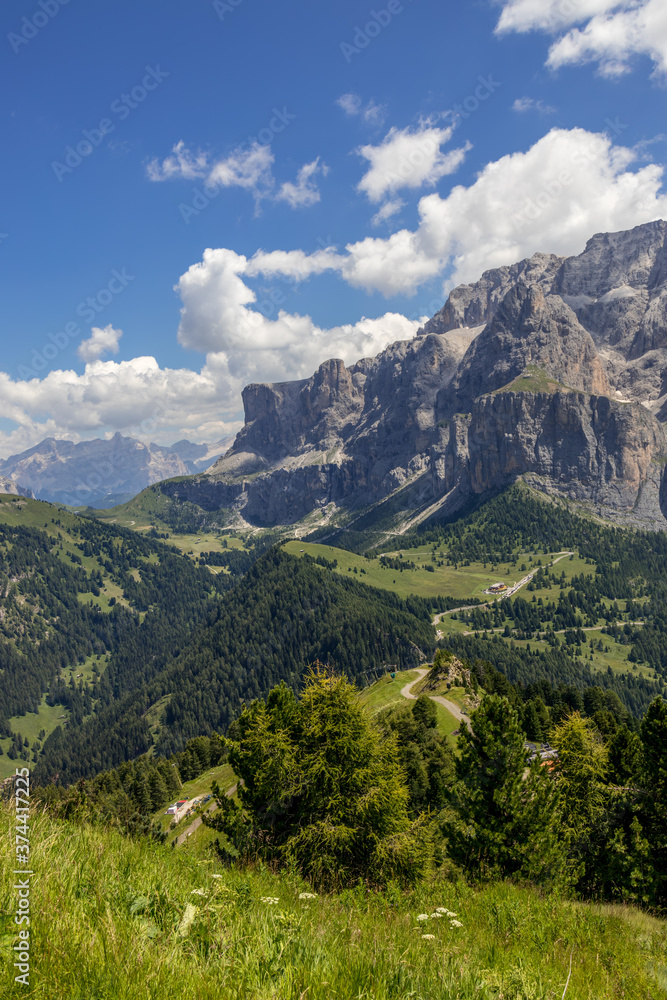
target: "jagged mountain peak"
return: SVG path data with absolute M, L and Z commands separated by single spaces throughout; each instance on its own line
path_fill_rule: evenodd
M 609 385 L 592 337 L 580 324 L 575 314 L 559 296 L 548 294 L 538 285 L 519 280 L 509 291 L 498 307 L 494 316 L 470 346 L 463 360 L 448 396 L 450 412 L 470 410 L 474 399 L 482 394 L 502 388 L 531 366 L 544 369 L 565 386 L 596 394 L 608 394 Z M 448 408 L 446 402 L 442 408 L 444 413 Z
M 453 289 L 443 307 L 412 340 L 393 344 L 377 356 L 348 367 L 335 358 L 322 364 L 311 378 L 288 383 L 250 385 L 243 391 L 246 424 L 225 456 L 204 476 L 162 486 L 170 496 L 188 499 L 207 509 L 234 508 L 253 524 L 289 523 L 327 506 L 368 509 L 394 493 L 392 510 L 409 507 L 448 511 L 475 495 L 524 475 L 543 490 L 564 494 L 608 515 L 638 524 L 667 528 L 666 433 L 655 414 L 667 413 L 667 309 L 666 223 L 658 221 L 623 233 L 595 235 L 574 258 L 539 252 L 517 263 L 487 270 L 478 281 Z

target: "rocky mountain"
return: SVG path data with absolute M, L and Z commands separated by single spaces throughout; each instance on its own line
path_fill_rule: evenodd
M 75 444 L 71 441 L 48 438 L 32 448 L 0 462 L 0 487 L 2 492 L 20 493 L 53 502 L 96 507 L 109 507 L 129 499 L 147 486 L 164 479 L 205 470 L 227 446 L 229 441 L 220 441 L 215 445 L 197 444 L 184 440 L 168 447 L 152 443 L 147 445 L 138 440 L 117 433 L 110 440 L 96 439 Z
M 203 475 L 160 486 L 167 495 L 192 501 L 207 510 L 231 507 L 252 524 L 290 523 L 324 508 L 344 522 L 392 496 L 393 508 L 417 518 L 454 509 L 521 476 L 544 491 L 564 495 L 619 521 L 667 528 L 667 432 L 667 222 L 657 221 L 626 232 L 593 235 L 582 253 L 569 259 L 541 253 L 514 265 L 486 271 L 478 282 L 453 289 L 443 307 L 411 341 L 394 343 L 379 355 L 347 367 L 339 360 L 326 361 L 310 379 L 286 383 L 249 385 L 244 391 L 245 424 L 228 452 Z

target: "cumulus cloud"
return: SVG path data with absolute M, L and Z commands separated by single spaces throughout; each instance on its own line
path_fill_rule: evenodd
M 413 231 L 401 229 L 385 239 L 368 237 L 345 247 L 346 251 L 330 261 L 351 285 L 389 296 L 396 293 L 412 294 L 422 282 L 451 271 L 450 282 L 475 280 L 485 268 L 511 263 L 540 250 L 569 255 L 580 251 L 594 232 L 620 230 L 667 216 L 667 196 L 661 191 L 665 169 L 655 163 L 637 167 L 637 151 L 614 145 L 609 135 L 578 130 L 553 129 L 526 151 L 509 154 L 486 165 L 470 186 L 456 185 L 446 197 L 433 193 L 419 199 L 419 226 Z
M 516 98 L 512 105 L 512 110 L 519 113 L 524 113 L 530 111 L 536 111 L 542 115 L 553 114 L 557 110 L 553 107 L 545 104 L 542 99 L 535 99 L 528 97 Z
M 337 99 L 336 103 L 349 117 L 358 117 L 368 125 L 380 127 L 384 122 L 386 117 L 386 107 L 375 103 L 373 99 L 364 104 L 360 96 L 353 93 L 346 93 Z
M 380 144 L 375 146 L 370 144 L 359 147 L 357 153 L 371 164 L 358 185 L 358 190 L 367 195 L 370 201 L 377 202 L 403 188 L 417 189 L 426 186 L 434 186 L 442 177 L 455 171 L 463 161 L 466 152 L 471 148 L 469 144 L 444 154 L 440 147 L 450 139 L 454 130 L 453 126 L 439 128 L 429 123 L 423 123 L 417 128 L 391 129 Z
M 262 300 L 251 286 L 254 279 L 280 276 L 299 282 L 331 271 L 352 286 L 389 295 L 414 293 L 423 283 L 440 277 L 446 284 L 474 280 L 487 268 L 512 263 L 539 250 L 567 255 L 579 252 L 594 232 L 623 230 L 667 215 L 667 196 L 662 190 L 664 167 L 639 161 L 637 151 L 613 144 L 610 135 L 555 128 L 525 151 L 512 153 L 486 165 L 469 186 L 457 185 L 446 195 L 431 192 L 418 201 L 419 222 L 414 230 L 401 229 L 384 238 L 367 236 L 342 248 L 323 247 L 311 253 L 300 250 L 261 250 L 249 258 L 224 248 L 210 249 L 177 282 L 183 305 L 178 334 L 181 344 L 207 355 L 202 370 L 161 369 L 153 357 L 121 362 L 92 360 L 81 374 L 61 370 L 27 381 L 16 381 L 0 373 L 0 399 L 3 415 L 16 423 L 19 430 L 0 436 L 0 450 L 17 452 L 50 435 L 77 438 L 119 430 L 139 436 L 147 421 L 157 421 L 158 430 L 144 433 L 165 443 L 178 437 L 205 438 L 221 437 L 237 418 L 241 388 L 249 382 L 307 377 L 323 360 L 336 355 L 349 363 L 364 355 L 374 355 L 392 341 L 411 338 L 426 317 L 410 319 L 395 312 L 326 330 L 308 316 L 290 312 L 288 298 L 269 294 Z
M 114 354 L 118 352 L 120 339 L 122 335 L 122 330 L 116 329 L 110 324 L 103 328 L 95 327 L 91 328 L 91 337 L 80 343 L 77 349 L 77 353 L 80 359 L 86 362 L 90 362 L 99 359 L 105 354 Z
M 6 456 L 32 446 L 48 436 L 65 437 L 75 441 L 118 431 L 143 439 L 169 443 L 179 438 L 211 441 L 234 432 L 238 427 L 238 385 L 224 372 L 209 370 L 205 365 L 199 373 L 188 369 L 161 369 L 154 357 L 141 357 L 119 363 L 112 361 L 95 361 L 86 365 L 83 375 L 71 370 L 54 370 L 44 377 L 24 381 L 14 380 L 6 373 L 0 373 L 0 398 L 5 416 L 17 425 L 16 431 L 0 433 L 0 453 Z
M 591 133 L 581 129 L 553 129 L 526 151 L 513 153 L 487 164 L 470 186 L 456 185 L 446 197 L 434 192 L 419 199 L 419 224 L 415 230 L 401 229 L 384 238 L 370 236 L 346 245 L 343 252 L 330 247 L 308 254 L 301 250 L 260 252 L 248 260 L 226 250 L 206 251 L 217 255 L 233 254 L 224 265 L 224 281 L 231 281 L 233 276 L 281 275 L 299 281 L 329 271 L 336 272 L 352 286 L 385 295 L 412 294 L 426 281 L 451 275 L 447 282 L 475 280 L 484 269 L 514 262 L 539 250 L 568 255 L 582 251 L 587 239 L 595 232 L 620 230 L 667 216 L 667 196 L 661 191 L 664 169 L 657 164 L 637 165 L 637 151 L 613 144 L 608 134 Z M 253 303 L 253 292 L 242 280 L 235 293 L 246 297 L 244 304 Z M 212 338 L 217 322 L 224 322 L 216 306 L 209 319 Z M 196 283 L 199 265 L 189 271 L 188 283 Z M 244 327 L 239 327 L 239 336 L 245 336 Z
M 17 425 L 15 431 L 0 431 L 0 456 L 21 452 L 49 436 L 64 437 L 76 441 L 120 431 L 138 438 L 168 444 L 180 438 L 211 442 L 234 433 L 241 427 L 241 389 L 252 381 L 279 381 L 310 376 L 327 357 L 342 357 L 348 365 L 363 356 L 373 356 L 393 341 L 412 338 L 427 317 L 411 320 L 395 312 L 328 329 L 317 326 L 310 317 L 286 312 L 267 300 L 261 303 L 240 277 L 257 266 L 229 250 L 209 250 L 201 263 L 190 268 L 179 282 L 183 305 L 179 338 L 183 344 L 207 355 L 201 370 L 161 368 L 154 357 L 140 357 L 121 362 L 97 360 L 87 364 L 82 375 L 70 370 L 54 370 L 44 377 L 15 381 L 6 373 L 0 373 L 0 402 L 4 416 Z
M 320 192 L 315 181 L 317 174 L 326 176 L 329 168 L 324 164 L 320 165 L 319 158 L 301 167 L 297 175 L 296 183 L 288 182 L 282 183 L 275 200 L 284 200 L 293 208 L 308 207 L 320 201 Z
M 154 158 L 146 167 L 147 178 L 152 181 L 203 178 L 209 188 L 236 187 L 249 191 L 258 206 L 261 201 L 269 199 L 285 201 L 295 208 L 314 204 L 320 197 L 315 180 L 316 173 L 325 175 L 328 168 L 319 164 L 319 158 L 305 165 L 299 170 L 296 183 L 286 182 L 278 187 L 273 172 L 275 158 L 269 145 L 255 141 L 235 147 L 227 156 L 211 162 L 205 153 L 189 151 L 182 140 L 173 147 L 172 153 L 161 162 Z
M 181 345 L 219 359 L 223 357 L 232 377 L 247 377 L 250 370 L 258 366 L 268 373 L 263 377 L 274 379 L 305 376 L 328 357 L 337 356 L 349 363 L 361 356 L 376 353 L 392 341 L 412 337 L 424 319 L 410 320 L 398 313 L 389 313 L 375 319 L 362 318 L 359 322 L 326 329 L 319 327 L 310 316 L 290 313 L 281 307 L 280 299 L 257 302 L 257 296 L 244 279 L 257 274 L 287 275 L 317 273 L 332 268 L 340 270 L 340 262 L 333 252 L 319 251 L 309 258 L 299 252 L 293 260 L 289 252 L 259 254 L 249 260 L 229 249 L 206 249 L 200 263 L 191 266 L 176 286 L 183 302 L 178 337 Z
M 550 46 L 547 63 L 552 69 L 566 65 L 596 62 L 603 76 L 616 77 L 628 71 L 633 56 L 647 56 L 655 65 L 654 76 L 664 76 L 667 72 L 667 9 L 663 0 L 579 0 L 575 3 L 558 0 L 511 0 L 505 3 L 496 29 L 498 33 L 542 30 L 558 36 Z

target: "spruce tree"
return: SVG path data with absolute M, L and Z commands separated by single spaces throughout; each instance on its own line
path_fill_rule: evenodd
M 256 701 L 243 711 L 238 721 L 239 739 L 230 746 L 229 761 L 240 780 L 238 805 L 217 793 L 220 809 L 207 823 L 225 831 L 240 852 L 260 843 L 262 854 L 295 865 L 317 886 L 332 886 L 354 883 L 361 878 L 380 883 L 392 877 L 409 883 L 424 873 L 429 861 L 429 848 L 417 824 L 412 824 L 407 811 L 408 793 L 394 738 L 384 734 L 360 705 L 355 688 L 345 680 L 319 669 L 310 672 L 302 698 L 298 704 L 285 688 L 272 692 L 266 702 Z
M 547 768 L 541 767 L 539 761 L 527 766 L 523 735 L 516 712 L 504 696 L 487 695 L 471 717 L 471 728 L 462 727 L 458 739 L 459 756 L 456 762 L 456 779 L 443 823 L 446 851 L 466 870 L 477 877 L 519 877 L 542 883 L 562 883 L 566 877 L 565 847 L 559 834 L 561 808 L 559 795 Z

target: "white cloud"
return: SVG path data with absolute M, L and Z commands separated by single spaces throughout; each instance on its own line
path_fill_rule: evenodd
M 340 271 L 340 259 L 328 251 L 319 251 L 310 257 L 300 253 L 259 254 L 249 260 L 230 249 L 206 249 L 200 263 L 191 266 L 176 286 L 183 302 L 178 337 L 182 346 L 219 357 L 223 356 L 232 377 L 246 378 L 261 360 L 262 380 L 305 376 L 330 356 L 342 357 L 348 364 L 363 355 L 374 354 L 392 341 L 412 337 L 423 319 L 413 321 L 395 313 L 327 329 L 320 328 L 309 316 L 289 313 L 271 300 L 258 303 L 256 294 L 244 281 L 245 277 L 261 274 L 296 274 L 319 273 L 332 267 Z
M 281 275 L 298 281 L 329 271 L 338 272 L 350 285 L 386 295 L 411 294 L 424 282 L 451 273 L 454 281 L 474 281 L 486 268 L 512 263 L 539 250 L 567 255 L 580 252 L 594 232 L 622 230 L 667 215 L 667 196 L 661 191 L 664 169 L 654 163 L 638 168 L 636 151 L 614 145 L 608 135 L 576 130 L 553 129 L 526 151 L 513 153 L 487 164 L 470 186 L 457 185 L 445 198 L 435 192 L 419 199 L 419 226 L 414 230 L 401 229 L 385 238 L 369 236 L 345 246 L 344 252 L 329 248 L 308 254 L 301 250 L 260 252 L 248 261 L 229 250 L 211 250 L 204 254 L 233 255 L 224 265 L 224 281 L 232 283 L 232 276 Z M 254 302 L 254 294 L 240 278 L 232 293 L 246 305 Z M 216 323 L 226 323 L 216 303 L 207 324 L 214 340 Z M 185 284 L 195 284 L 201 265 L 194 265 Z M 252 331 L 239 326 L 239 337 L 252 336 Z
M 379 351 L 394 340 L 411 338 L 424 318 L 411 320 L 394 312 L 325 330 L 309 316 L 287 312 L 288 300 L 268 296 L 262 301 L 248 283 L 257 278 L 283 276 L 298 282 L 331 271 L 353 286 L 389 295 L 414 292 L 422 283 L 440 277 L 449 283 L 474 280 L 487 268 L 512 263 L 539 250 L 567 255 L 579 252 L 594 232 L 623 230 L 667 215 L 667 196 L 662 190 L 664 168 L 654 163 L 639 165 L 637 151 L 614 145 L 609 135 L 554 128 L 526 151 L 512 153 L 486 165 L 469 186 L 457 185 L 445 196 L 432 192 L 418 201 L 419 223 L 415 230 L 401 229 L 384 239 L 370 236 L 337 249 L 259 251 L 250 259 L 225 248 L 205 250 L 202 261 L 190 267 L 177 284 L 183 302 L 178 337 L 183 345 L 208 355 L 202 370 L 161 369 L 153 357 L 121 362 L 94 360 L 81 375 L 73 371 L 55 371 L 40 379 L 19 382 L 0 372 L 0 400 L 3 415 L 18 424 L 15 433 L 0 435 L 0 453 L 18 452 L 47 436 L 96 436 L 116 429 L 166 443 L 181 437 L 212 439 L 217 426 L 221 437 L 238 417 L 240 389 L 249 382 L 308 377 L 326 357 L 342 357 L 347 363 Z M 157 429 L 145 430 L 147 421 L 157 421 Z
M 394 198 L 386 201 L 371 219 L 371 225 L 377 226 L 387 221 L 399 212 L 403 208 L 405 203 L 399 198 Z
M 319 158 L 301 167 L 298 173 L 296 183 L 285 182 L 276 190 L 276 182 L 273 172 L 275 158 L 269 145 L 255 141 L 249 145 L 243 144 L 234 148 L 226 157 L 211 163 L 205 153 L 189 151 L 182 140 L 173 147 L 172 154 L 160 162 L 156 158 L 148 164 L 146 170 L 148 179 L 152 181 L 204 178 L 208 188 L 227 187 L 236 187 L 246 190 L 253 196 L 257 207 L 262 200 L 286 201 L 293 208 L 307 206 L 319 201 L 320 196 L 314 178 L 318 172 L 325 176 L 328 168 L 324 165 L 319 166 Z
M 503 9 L 496 30 L 499 33 L 514 31 L 523 33 L 535 30 L 556 31 L 578 22 L 610 11 L 619 6 L 618 0 L 508 0 L 503 5 Z
M 509 0 L 504 6 L 496 29 L 498 33 L 543 30 L 558 36 L 549 49 L 547 64 L 554 69 L 569 64 L 598 63 L 600 74 L 614 78 L 628 71 L 633 57 L 646 56 L 654 63 L 656 76 L 664 76 L 667 72 L 667 7 L 664 0 L 563 0 Z
M 546 105 L 542 99 L 535 99 L 528 97 L 522 97 L 516 99 L 513 103 L 512 108 L 515 112 L 522 113 L 530 111 L 536 111 L 542 115 L 555 113 L 556 109 L 554 107 Z
M 419 199 L 419 225 L 415 231 L 401 230 L 384 239 L 369 237 L 346 246 L 347 256 L 338 255 L 337 265 L 349 284 L 385 294 L 412 293 L 423 282 L 453 269 L 452 281 L 473 281 L 487 268 L 515 262 L 539 250 L 569 255 L 580 251 L 594 232 L 623 230 L 667 215 L 667 197 L 661 189 L 665 170 L 654 163 L 636 168 L 636 152 L 613 144 L 608 135 L 590 133 L 582 129 L 553 129 L 525 152 L 512 153 L 486 165 L 471 186 L 457 186 L 444 198 L 435 192 Z
M 4 415 L 18 425 L 16 431 L 0 433 L 0 453 L 6 456 L 32 446 L 48 436 L 63 437 L 75 440 L 101 436 L 119 430 L 142 439 L 168 443 L 184 437 L 196 440 L 215 440 L 238 429 L 238 384 L 223 372 L 209 370 L 206 366 L 199 373 L 186 369 L 161 369 L 153 357 L 140 357 L 125 362 L 97 361 L 87 364 L 83 374 L 65 370 L 54 370 L 43 378 L 16 382 L 6 373 L 0 373 L 0 398 Z
M 186 148 L 185 143 L 181 140 L 174 145 L 171 155 L 167 156 L 161 163 L 155 158 L 147 164 L 147 174 L 150 180 L 156 182 L 177 178 L 192 179 L 204 176 L 208 168 L 207 155 L 201 152 L 194 153 Z
M 336 103 L 348 116 L 355 117 L 360 117 L 366 124 L 379 127 L 384 123 L 386 116 L 386 107 L 375 103 L 373 99 L 370 100 L 364 105 L 360 96 L 353 93 L 346 93 L 337 99 Z
M 418 129 L 390 129 L 381 144 L 374 146 L 369 144 L 358 148 L 357 153 L 371 165 L 358 185 L 358 190 L 366 194 L 371 202 L 377 202 L 403 188 L 415 189 L 425 186 L 432 186 L 445 175 L 453 173 L 460 165 L 470 147 L 469 142 L 463 147 L 443 154 L 440 147 L 451 139 L 454 127 L 438 128 L 429 123 L 422 123 Z
M 308 207 L 320 201 L 320 192 L 314 179 L 319 173 L 326 177 L 329 168 L 324 164 L 320 165 L 319 157 L 310 163 L 303 165 L 298 172 L 296 183 L 287 182 L 283 183 L 277 195 L 275 200 L 283 200 L 288 202 L 292 208 Z
M 81 342 L 77 349 L 77 354 L 82 361 L 89 362 L 97 360 L 105 354 L 118 352 L 120 339 L 122 335 L 122 330 L 116 329 L 109 323 L 105 328 L 91 327 L 91 338 Z

